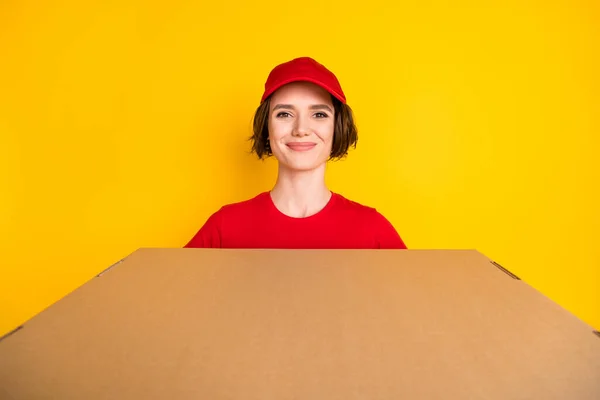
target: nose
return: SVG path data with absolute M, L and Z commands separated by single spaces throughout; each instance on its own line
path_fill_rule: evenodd
M 303 117 L 300 117 L 296 119 L 294 128 L 292 132 L 293 136 L 308 136 L 310 133 L 309 121 L 307 121 L 307 119 Z

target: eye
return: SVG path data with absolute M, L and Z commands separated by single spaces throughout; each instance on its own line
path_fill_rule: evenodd
M 290 113 L 286 112 L 280 112 L 276 114 L 276 118 L 286 118 L 291 116 Z
M 328 114 L 320 112 L 319 112 L 315 114 L 315 117 L 320 118 L 327 118 L 328 116 Z

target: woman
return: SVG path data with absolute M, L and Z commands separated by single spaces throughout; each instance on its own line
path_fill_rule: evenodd
M 406 249 L 405 244 L 389 221 L 375 209 L 352 201 L 328 189 L 325 182 L 325 171 L 327 160 L 345 157 L 350 146 L 356 146 L 357 132 L 350 107 L 346 103 L 346 98 L 336 76 L 324 66 L 309 57 L 301 57 L 276 66 L 269 74 L 260 104 L 254 116 L 253 151 L 261 159 L 272 155 L 278 160 L 278 175 L 273 189 L 244 201 L 226 205 L 213 213 L 185 247 L 313 249 Z

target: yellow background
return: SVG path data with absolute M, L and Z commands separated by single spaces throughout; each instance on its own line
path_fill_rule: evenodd
M 481 1 L 381 2 L 351 3 L 347 1 L 262 2 L 146 1 L 5 1 L 0 2 L 0 223 L 1 229 L 0 332 L 7 332 L 140 246 L 181 247 L 221 204 L 245 199 L 270 188 L 275 176 L 274 161 L 260 162 L 248 153 L 251 119 L 270 67 L 294 57 L 312 55 L 339 76 L 359 124 L 359 146 L 346 160 L 329 165 L 328 179 L 333 189 L 353 199 L 378 208 L 396 227 L 411 248 L 477 248 L 585 321 L 600 329 L 599 161 L 600 105 L 600 7 L 596 1 L 504 2 Z

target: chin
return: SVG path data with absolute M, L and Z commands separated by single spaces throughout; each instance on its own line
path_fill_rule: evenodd
M 321 168 L 326 164 L 328 157 L 328 153 L 323 154 L 322 152 L 314 152 L 297 153 L 297 154 L 284 151 L 277 151 L 274 155 L 281 167 L 291 172 L 303 172 L 315 170 Z
M 308 163 L 287 163 L 283 165 L 286 167 L 284 168 L 291 172 L 303 172 L 312 171 L 317 169 L 322 166 L 322 164 Z
M 326 160 L 283 160 L 278 162 L 286 169 L 291 172 L 303 172 L 315 170 L 323 166 L 326 162 Z

